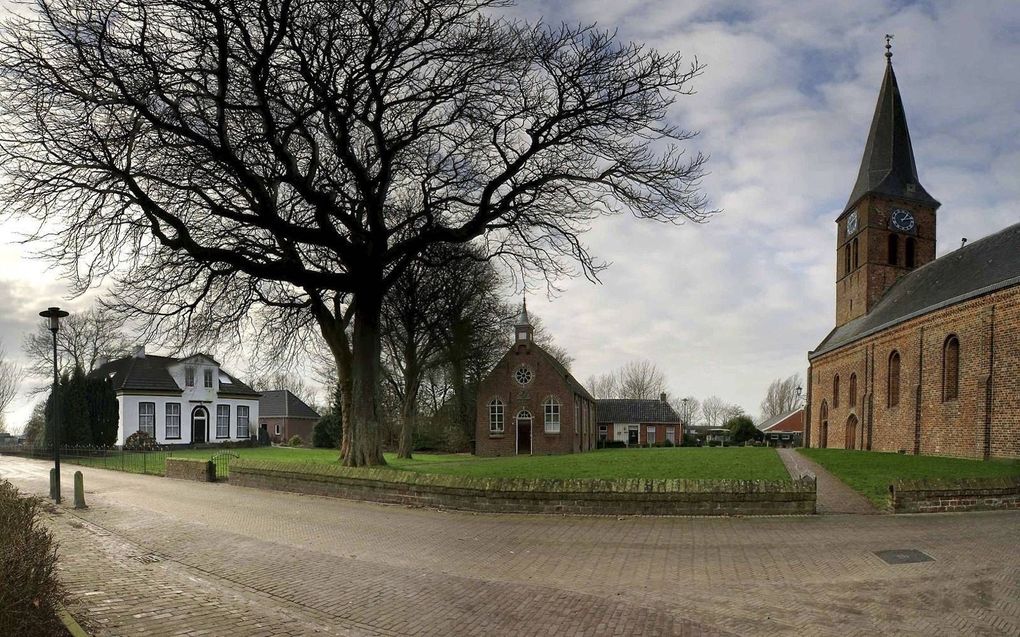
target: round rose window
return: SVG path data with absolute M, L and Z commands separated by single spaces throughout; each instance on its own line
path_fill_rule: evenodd
M 524 366 L 519 367 L 515 374 L 515 379 L 519 384 L 524 385 L 530 383 L 533 378 L 531 370 Z

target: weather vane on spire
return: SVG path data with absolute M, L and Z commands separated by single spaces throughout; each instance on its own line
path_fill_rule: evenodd
M 895 36 L 891 34 L 885 34 L 886 44 L 885 46 L 886 50 L 885 57 L 887 58 L 887 62 L 891 64 L 892 53 L 891 50 L 892 46 L 891 45 L 891 41 Z

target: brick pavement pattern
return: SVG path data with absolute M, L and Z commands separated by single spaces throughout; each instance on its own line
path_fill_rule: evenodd
M 874 514 L 879 512 L 869 500 L 855 491 L 814 461 L 797 452 L 795 448 L 781 448 L 777 450 L 791 477 L 810 473 L 816 476 L 816 512 L 823 514 L 840 513 L 863 514 Z
M 62 506 L 49 522 L 61 544 L 61 576 L 86 604 L 102 635 L 924 635 L 995 634 L 1020 635 L 1020 555 L 1015 551 L 1020 512 L 936 515 L 721 518 L 576 517 L 472 514 L 405 508 L 120 473 L 84 468 L 89 509 L 81 513 Z M 0 474 L 28 492 L 46 494 L 46 463 L 0 456 Z M 892 566 L 879 559 L 873 551 L 909 548 L 925 551 L 935 561 Z

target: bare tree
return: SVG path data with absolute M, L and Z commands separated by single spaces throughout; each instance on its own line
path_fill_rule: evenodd
M 801 387 L 802 381 L 799 373 L 785 378 L 778 378 L 772 381 L 761 403 L 761 421 L 795 410 L 801 405 L 801 397 L 798 391 Z
M 713 428 L 720 428 L 735 412 L 735 407 L 717 396 L 713 395 L 703 400 L 701 406 L 703 421 L 706 427 Z
M 658 368 L 656 364 L 648 360 L 635 360 L 627 363 L 613 371 L 602 375 L 589 377 L 589 391 L 599 398 L 659 399 L 663 393 L 668 394 L 666 378 L 663 372 Z
M 334 357 L 349 416 L 344 462 L 352 466 L 382 464 L 378 402 L 383 296 L 430 245 L 475 243 L 486 257 L 503 259 L 527 275 L 555 279 L 578 272 L 594 279 L 602 266 L 580 240 L 597 216 L 628 211 L 640 218 L 669 222 L 706 219 L 706 203 L 698 188 L 705 158 L 680 148 L 693 134 L 664 121 L 668 110 L 703 67 L 637 44 L 624 44 L 595 27 L 531 25 L 494 16 L 501 0 L 410 0 L 406 2 L 269 0 L 257 5 L 218 0 L 36 0 L 34 14 L 8 19 L 0 39 L 0 118 L 4 196 L 13 214 L 38 220 L 49 256 L 71 275 L 78 291 L 114 275 L 126 307 L 156 323 L 153 332 L 189 339 L 230 334 L 242 325 L 285 318 L 284 327 L 313 319 Z
M 124 317 L 101 305 L 81 312 L 73 312 L 62 321 L 57 336 L 58 363 L 61 373 L 69 373 L 77 367 L 83 370 L 86 374 L 91 372 L 103 358 L 114 358 L 128 354 L 130 349 L 124 332 L 126 321 Z M 25 337 L 22 348 L 29 361 L 29 374 L 40 379 L 52 379 L 52 335 L 47 322 L 41 320 L 35 331 Z
M 589 376 L 586 387 L 593 396 L 600 399 L 618 398 L 620 395 L 620 379 L 618 373 L 612 372 Z
M 693 396 L 687 396 L 683 398 L 671 400 L 671 405 L 680 416 L 685 427 L 690 427 L 697 426 L 700 421 L 701 402 Z
M 6 431 L 4 414 L 16 398 L 21 381 L 21 368 L 11 360 L 9 360 L 2 340 L 0 340 L 0 431 Z

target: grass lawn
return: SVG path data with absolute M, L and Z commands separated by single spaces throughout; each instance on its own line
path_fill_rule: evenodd
M 385 454 L 389 469 L 477 477 L 537 478 L 601 478 L 689 479 L 790 480 L 789 475 L 773 448 L 735 448 L 670 448 L 601 450 L 586 453 L 551 456 L 523 456 L 496 458 L 478 458 L 469 454 L 415 454 L 413 460 L 402 460 L 389 453 Z M 307 464 L 336 463 L 338 454 L 337 450 L 276 447 L 225 449 L 186 449 L 172 452 L 172 457 L 207 459 L 218 453 L 233 453 L 245 459 Z M 162 457 L 149 456 L 143 460 L 142 454 L 128 454 L 115 458 L 66 459 L 68 463 L 119 469 L 141 473 L 163 474 Z
M 888 487 L 897 479 L 938 479 L 998 477 L 1020 475 L 1020 460 L 997 460 L 987 461 L 929 456 L 918 456 L 889 453 L 810 448 L 797 450 L 819 464 L 877 505 L 883 508 L 888 502 Z

